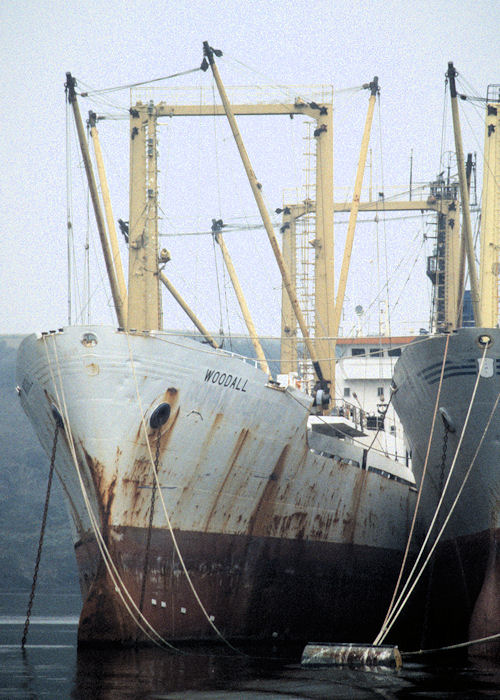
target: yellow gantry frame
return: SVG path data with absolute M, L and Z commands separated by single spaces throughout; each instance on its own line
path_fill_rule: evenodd
M 319 298 L 334 299 L 333 236 L 333 196 L 326 193 L 333 193 L 333 147 L 332 104 L 321 104 L 313 107 L 302 101 L 290 104 L 240 104 L 231 106 L 232 115 L 303 115 L 314 119 L 318 122 L 317 153 L 317 181 L 322 183 L 319 207 L 314 205 L 317 212 L 316 249 L 317 290 L 316 297 L 318 336 L 327 336 L 323 329 L 331 327 L 333 316 L 333 304 L 322 303 Z M 142 243 L 139 233 L 144 222 L 148 204 L 148 194 L 145 184 L 147 176 L 146 167 L 146 127 L 152 131 L 152 120 L 148 118 L 148 110 L 153 112 L 155 117 L 194 116 L 226 116 L 224 105 L 171 105 L 161 102 L 153 106 L 138 102 L 132 107 L 130 124 L 131 146 L 131 186 L 130 232 L 134 228 L 136 245 Z M 136 307 L 135 300 L 143 298 L 144 284 L 138 271 L 142 268 L 140 256 L 131 252 L 129 264 L 129 308 Z M 129 327 L 143 328 L 142 312 L 139 308 L 135 315 L 130 311 Z M 326 360 L 330 355 L 328 348 L 318 347 L 315 353 Z M 294 290 L 294 274 L 289 274 L 290 288 Z M 329 362 L 325 378 L 331 380 Z M 131 275 L 132 266 L 137 274 Z
M 459 278 L 455 272 L 458 268 L 460 242 L 459 231 L 460 204 L 458 200 L 445 198 L 439 199 L 431 197 L 426 200 L 401 200 L 397 201 L 385 200 L 362 202 L 357 205 L 358 211 L 366 212 L 433 211 L 445 217 L 444 225 L 446 234 L 445 273 L 445 308 L 444 313 L 446 329 L 452 330 L 457 327 L 455 316 L 460 294 Z M 297 371 L 297 337 L 295 320 L 286 294 L 284 291 L 282 296 L 281 355 L 281 372 Z M 315 209 L 315 202 L 307 202 L 300 205 L 285 205 L 283 216 L 283 255 L 287 266 L 295 278 L 296 254 L 296 220 Z M 333 203 L 333 211 L 337 213 L 352 211 L 353 203 Z
M 332 137 L 333 131 L 332 110 L 323 110 L 318 119 L 318 127 L 314 133 L 317 143 L 317 163 L 316 200 L 314 207 L 316 214 L 316 236 L 313 242 L 315 253 L 315 347 L 322 366 L 324 377 L 330 384 L 333 395 L 335 380 L 335 350 L 348 273 L 358 209 L 375 102 L 378 89 L 378 78 L 368 85 L 371 90 L 354 191 L 353 201 L 350 208 L 350 217 L 336 302 L 334 302 L 333 195 L 333 146 Z M 295 257 L 295 245 L 290 238 L 295 235 L 295 220 L 307 212 L 296 208 L 287 207 L 287 227 L 283 226 L 284 232 L 283 248 L 285 256 L 289 256 L 285 263 L 290 267 Z M 296 352 L 296 342 L 291 334 L 294 327 L 289 316 L 289 306 L 283 306 L 282 339 L 287 328 L 291 338 L 282 344 L 282 363 L 289 367 L 293 365 Z M 328 140 L 321 137 L 328 135 Z
M 494 328 L 498 326 L 498 314 L 499 294 L 498 285 L 499 271 L 500 230 L 500 102 L 491 100 L 486 106 L 485 136 L 481 225 L 480 280 L 481 323 L 486 327 Z
M 151 103 L 131 110 L 130 131 L 130 202 L 129 225 L 129 274 L 128 329 L 149 330 L 162 329 L 162 310 L 159 283 L 158 234 L 157 148 L 157 138 L 156 134 L 157 118 L 155 106 Z

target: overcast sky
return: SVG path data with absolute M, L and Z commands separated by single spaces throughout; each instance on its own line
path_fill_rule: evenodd
M 442 144 L 444 77 L 448 61 L 452 59 L 469 94 L 485 95 L 487 84 L 500 82 L 499 0 L 335 1 L 316 0 L 148 2 L 29 0 L 3 0 L 0 6 L 1 108 L 1 181 L 0 334 L 33 332 L 67 324 L 66 258 L 65 73 L 70 70 L 81 83 L 100 88 L 126 84 L 197 67 L 201 63 L 203 39 L 225 52 L 218 64 L 226 85 L 267 84 L 293 85 L 332 84 L 338 93 L 335 101 L 334 146 L 336 199 L 343 200 L 353 183 L 368 94 L 346 90 L 379 77 L 382 90 L 373 130 L 374 189 L 408 186 L 410 153 L 413 148 L 415 180 L 427 180 L 437 175 L 441 150 L 451 147 L 449 127 Z M 163 215 L 160 229 L 163 234 L 208 230 L 212 216 L 222 216 L 227 222 L 255 221 L 256 212 L 225 125 L 192 121 L 187 125 L 171 123 L 160 129 L 160 199 Z M 415 262 L 426 224 L 417 218 L 378 228 L 378 258 L 374 227 L 360 223 L 361 244 L 356 242 L 353 281 L 348 289 L 347 314 L 360 302 L 367 309 L 374 292 L 366 288 L 366 278 L 380 277 L 386 258 L 391 269 L 406 255 L 407 268 L 394 283 L 390 304 L 400 299 L 393 317 L 403 331 L 425 326 L 429 296 L 422 262 Z M 241 330 L 240 318 L 219 266 L 216 272 L 210 237 L 186 237 L 161 241 L 174 255 L 166 270 L 209 327 L 217 330 L 223 315 L 223 326 Z M 277 124 L 268 120 L 261 126 L 242 125 L 249 152 L 271 210 L 283 203 L 283 190 L 300 186 L 303 170 L 304 123 Z M 264 233 L 228 233 L 226 239 L 234 258 L 258 329 L 264 334 L 279 333 L 279 295 L 279 281 Z M 109 174 L 116 218 L 127 219 L 127 123 L 102 123 L 99 129 Z M 76 258 L 81 258 L 87 225 L 78 162 L 73 153 L 73 191 Z M 471 106 L 464 115 L 464 150 L 482 151 L 481 113 Z M 91 274 L 92 320 L 114 323 L 96 267 Z M 174 82 L 175 86 L 212 87 L 211 75 L 198 72 Z M 187 326 L 170 300 L 165 299 L 165 326 Z M 125 108 L 130 104 L 128 92 L 110 95 L 113 107 Z M 335 227 L 341 258 L 344 224 Z M 83 277 L 79 278 L 78 294 L 83 296 Z M 222 285 L 219 301 L 215 274 Z M 92 105 L 82 101 L 83 115 Z M 115 125 L 121 137 L 110 135 Z M 114 138 L 123 138 L 123 150 Z

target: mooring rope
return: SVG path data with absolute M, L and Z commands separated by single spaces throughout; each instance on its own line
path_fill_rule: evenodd
M 139 607 L 139 609 L 142 613 L 145 594 L 147 576 L 149 564 L 150 545 L 151 541 L 153 522 L 155 510 L 155 505 L 157 486 L 157 482 L 153 479 L 152 493 L 151 498 L 150 510 L 148 528 L 142 580 Z M 161 436 L 158 428 L 155 461 L 155 468 L 158 468 L 160 446 L 161 442 Z
M 487 345 L 485 345 L 463 427 L 443 491 L 436 507 L 434 515 L 430 524 L 425 538 L 413 567 L 401 592 L 391 614 L 376 639 L 374 643 L 381 644 L 399 616 L 405 606 L 407 601 L 413 592 L 438 544 L 444 530 L 458 501 L 456 497 L 448 515 L 414 581 L 410 587 L 410 582 L 417 568 L 419 562 L 422 557 L 442 504 L 456 464 L 461 448 L 463 440 L 473 406 L 487 351 Z M 463 482 L 458 495 L 463 491 L 464 482 Z M 471 465 L 466 475 L 470 473 Z
M 232 645 L 225 637 L 215 624 L 204 606 L 188 571 L 184 559 L 182 555 L 172 526 L 170 517 L 167 509 L 159 480 L 158 473 L 154 462 L 142 405 L 135 368 L 135 364 L 131 347 L 129 333 L 125 331 L 128 346 L 130 362 L 135 385 L 136 395 L 141 417 L 141 421 L 143 429 L 151 466 L 157 485 L 159 495 L 165 517 L 175 551 L 192 592 L 201 610 L 209 624 L 224 643 L 235 652 L 246 656 L 246 654 Z
M 373 644 L 382 643 L 378 641 L 392 611 L 408 557 L 415 526 L 426 474 L 431 445 L 433 437 L 443 379 L 449 344 L 450 335 L 446 335 L 446 340 L 437 394 L 434 409 L 430 433 L 425 456 L 421 480 L 417 496 L 414 512 L 402 563 L 391 601 L 388 608 L 384 621 Z
M 106 543 L 99 528 L 96 517 L 94 513 L 82 478 L 70 425 L 56 344 L 54 339 L 54 353 L 61 391 L 61 397 L 59 392 L 52 368 L 45 336 L 44 337 L 45 347 L 49 369 L 56 394 L 58 405 L 63 421 L 68 443 L 80 485 L 81 490 L 98 547 L 109 575 L 114 585 L 115 590 L 132 620 L 154 644 L 162 648 L 166 647 L 179 653 L 183 652 L 162 637 L 154 628 L 140 611 L 127 588 L 112 558 Z M 133 613 L 132 607 L 136 612 L 138 617 Z
M 407 652 L 400 652 L 403 658 L 408 657 L 427 654 L 435 653 L 444 651 L 448 651 L 480 644 L 484 644 L 494 640 L 500 638 L 500 632 L 484 637 L 469 641 L 432 649 L 426 649 Z

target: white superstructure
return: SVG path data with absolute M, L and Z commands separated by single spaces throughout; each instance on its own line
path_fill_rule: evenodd
M 353 413 L 361 410 L 364 415 L 364 434 L 356 438 L 362 444 L 367 446 L 373 444 L 373 448 L 404 463 L 409 464 L 409 454 L 405 444 L 402 426 L 392 404 L 392 378 L 395 364 L 404 347 L 413 340 L 415 336 L 358 336 L 353 338 L 339 338 L 337 342 L 336 393 L 334 410 Z

